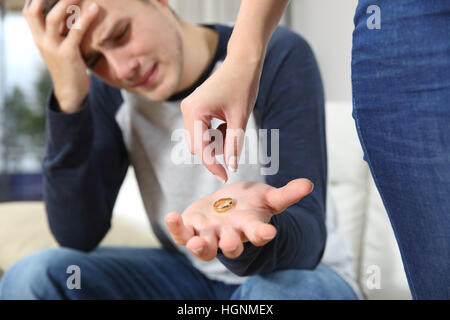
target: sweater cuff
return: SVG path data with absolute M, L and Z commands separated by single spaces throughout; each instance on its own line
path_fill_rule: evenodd
M 48 99 L 47 126 L 47 138 L 50 149 L 49 151 L 57 152 L 60 150 L 69 146 L 79 146 L 82 150 L 86 151 L 86 148 L 91 145 L 93 134 L 92 118 L 91 117 L 88 96 L 83 102 L 82 108 L 78 111 L 70 114 L 62 113 L 60 110 L 58 102 L 52 90 Z

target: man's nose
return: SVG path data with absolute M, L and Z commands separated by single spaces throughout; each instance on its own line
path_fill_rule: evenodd
M 117 77 L 119 80 L 132 83 L 134 81 L 139 81 L 139 79 L 135 79 L 139 64 L 137 60 L 133 59 L 115 56 L 116 57 L 112 57 L 112 65 Z

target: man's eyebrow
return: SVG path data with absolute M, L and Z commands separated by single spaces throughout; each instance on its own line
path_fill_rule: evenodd
M 106 42 L 112 38 L 116 30 L 121 24 L 125 19 L 119 19 L 119 20 L 114 23 L 114 24 L 107 33 L 107 36 L 103 38 L 103 39 L 99 41 L 98 45 L 101 46 Z
M 107 34 L 103 39 L 99 41 L 98 45 L 101 46 L 106 42 L 112 38 L 117 29 L 125 19 L 119 19 L 119 20 L 115 22 L 113 26 L 111 27 L 107 33 Z M 90 61 L 96 54 L 95 50 L 94 52 L 90 52 L 85 55 L 83 55 L 83 59 L 88 66 Z

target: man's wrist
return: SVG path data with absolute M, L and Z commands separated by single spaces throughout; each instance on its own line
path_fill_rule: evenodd
M 58 95 L 54 90 L 53 95 L 54 93 L 55 102 L 53 106 L 54 110 L 55 111 L 60 113 L 71 114 L 76 113 L 82 109 L 85 98 L 84 98 L 80 101 L 65 101 L 59 97 L 58 96 Z
M 79 107 L 71 108 L 67 108 L 67 106 L 63 108 L 62 108 L 60 103 L 57 98 L 54 91 L 52 91 L 51 94 L 49 101 L 49 109 L 54 112 L 56 113 L 63 114 L 75 114 L 79 112 L 83 109 L 86 102 L 87 97 L 83 100 L 82 101 Z
M 79 112 L 82 108 L 83 104 L 82 102 L 78 103 L 64 103 L 62 104 L 56 99 L 58 101 L 57 104 L 58 112 L 68 114 L 73 114 Z

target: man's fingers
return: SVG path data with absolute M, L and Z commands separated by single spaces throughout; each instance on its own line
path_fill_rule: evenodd
M 46 31 L 51 38 L 57 40 L 60 36 L 61 24 L 66 24 L 65 18 L 67 15 L 67 9 L 69 6 L 79 2 L 81 0 L 60 0 L 55 6 L 48 14 L 45 21 L 46 25 Z
M 262 221 L 256 221 L 252 223 L 246 223 L 242 225 L 242 231 L 247 239 L 255 246 L 262 246 L 269 242 L 276 236 L 277 230 L 273 225 L 261 222 Z
M 206 241 L 202 238 L 198 236 L 194 236 L 194 237 L 190 239 L 186 245 L 186 248 L 194 255 L 200 258 L 200 255 L 203 254 L 204 251 L 207 245 Z
M 95 18 L 96 18 L 99 11 L 99 6 L 95 2 L 90 4 L 88 8 L 82 12 L 79 22 L 78 27 L 73 27 L 68 34 L 66 41 L 70 43 L 73 46 L 79 47 L 82 41 L 84 36 Z
M 23 11 L 29 7 L 32 2 L 32 0 L 25 0 L 23 9 L 21 10 Z
M 266 195 L 266 200 L 267 204 L 272 210 L 274 214 L 281 213 L 288 207 L 298 202 L 302 198 L 306 196 L 312 192 L 314 185 L 310 180 L 306 179 L 295 179 L 284 186 L 279 188 L 274 188 L 268 191 Z
M 45 32 L 45 26 L 43 14 L 44 4 L 45 6 L 45 0 L 34 0 L 30 3 L 28 2 L 23 8 L 22 12 L 28 24 L 35 40 L 38 44 Z
M 229 258 L 235 258 L 241 255 L 243 251 L 243 245 L 239 233 L 232 228 L 223 227 L 221 231 L 220 236 L 219 247 L 224 255 Z
M 192 227 L 186 226 L 184 224 L 182 218 L 177 212 L 172 212 L 166 215 L 165 220 L 166 225 L 172 236 L 172 237 L 176 244 L 185 246 L 189 239 L 190 239 L 194 236 L 194 232 Z
M 200 231 L 200 235 L 194 237 L 190 239 L 186 245 L 187 249 L 193 254 L 200 259 L 205 261 L 209 261 L 213 259 L 217 256 L 218 242 L 216 234 L 214 228 L 207 228 Z

